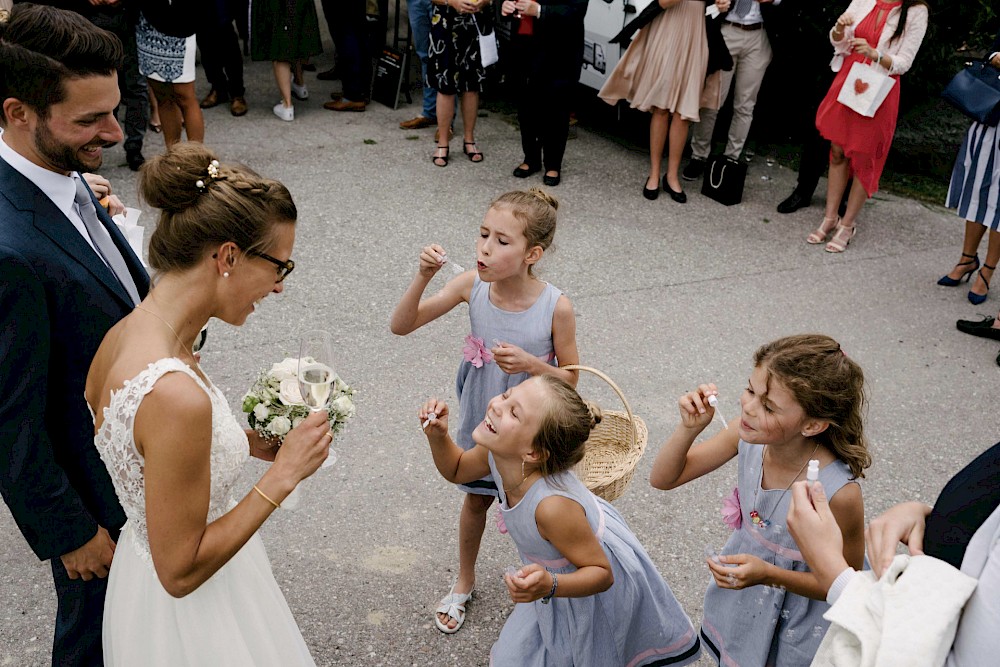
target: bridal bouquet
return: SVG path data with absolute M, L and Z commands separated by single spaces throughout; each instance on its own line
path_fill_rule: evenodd
M 304 404 L 300 392 L 297 377 L 299 358 L 286 358 L 282 362 L 273 364 L 270 370 L 262 372 L 243 398 L 242 409 L 247 415 L 249 426 L 265 439 L 277 439 L 280 444 L 287 433 L 310 414 L 309 408 Z M 327 408 L 331 431 L 336 434 L 355 413 L 354 390 L 337 376 L 331 388 L 330 400 Z

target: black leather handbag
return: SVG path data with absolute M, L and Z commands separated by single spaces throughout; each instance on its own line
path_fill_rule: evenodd
M 976 61 L 957 73 L 942 93 L 942 97 L 965 115 L 985 125 L 997 126 L 1000 121 L 1000 70 L 983 61 Z
M 747 172 L 747 165 L 743 163 L 720 154 L 709 158 L 706 167 L 701 194 L 727 206 L 741 203 Z

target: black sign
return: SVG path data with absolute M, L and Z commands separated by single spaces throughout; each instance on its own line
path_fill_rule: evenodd
M 391 108 L 396 109 L 406 65 L 406 55 L 389 47 L 384 47 L 380 56 L 377 60 L 375 66 L 372 99 L 381 103 Z

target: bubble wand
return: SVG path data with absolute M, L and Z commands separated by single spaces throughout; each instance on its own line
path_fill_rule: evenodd
M 715 409 L 715 414 L 721 422 L 724 428 L 728 430 L 728 424 L 722 415 L 718 407 L 718 399 L 715 394 L 708 396 L 708 401 L 709 405 Z

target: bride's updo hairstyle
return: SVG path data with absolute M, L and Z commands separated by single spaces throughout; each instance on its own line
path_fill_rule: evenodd
M 273 228 L 276 223 L 293 224 L 297 217 L 297 210 L 288 189 L 279 182 L 262 177 L 245 166 L 220 163 L 213 152 L 201 143 L 178 143 L 168 153 L 148 159 L 138 174 L 140 196 L 150 205 L 161 210 L 157 225 L 151 237 L 148 250 L 149 264 L 157 272 L 185 271 L 196 265 L 208 250 L 231 240 L 244 252 L 265 252 L 273 240 Z

